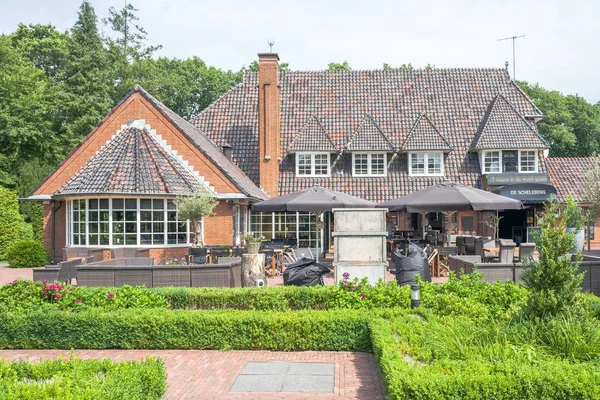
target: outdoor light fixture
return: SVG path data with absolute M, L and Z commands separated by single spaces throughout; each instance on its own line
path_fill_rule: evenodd
M 411 284 L 411 308 L 416 308 L 420 306 L 420 286 L 417 284 Z

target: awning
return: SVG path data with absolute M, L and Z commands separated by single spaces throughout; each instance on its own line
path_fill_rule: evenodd
M 548 184 L 528 183 L 523 183 L 521 184 L 506 185 L 499 188 L 497 192 L 501 195 L 523 201 L 529 203 L 542 203 L 552 199 L 556 201 L 557 197 L 556 187 Z

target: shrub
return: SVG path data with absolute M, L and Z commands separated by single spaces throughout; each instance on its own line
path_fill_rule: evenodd
M 19 206 L 17 197 L 15 192 L 0 186 L 0 260 L 5 257 L 5 251 L 7 250 L 11 243 L 19 239 L 31 239 L 33 235 L 31 226 L 25 223 L 23 217 L 19 212 Z
M 10 267 L 15 268 L 33 268 L 47 265 L 49 257 L 48 253 L 42 244 L 34 240 L 28 239 L 26 240 L 22 240 L 14 241 L 8 248 L 5 253 L 5 255 Z
M 371 352 L 369 321 L 374 316 L 394 317 L 409 314 L 410 310 L 371 310 L 367 312 L 358 310 L 273 312 L 222 311 L 156 310 L 128 309 L 109 311 L 92 309 L 76 313 L 59 311 L 11 312 L 0 313 L 0 348 L 78 349 L 210 349 L 227 350 L 231 349 L 293 351 L 318 350 Z
M 387 391 L 390 399 L 552 399 L 594 399 L 600 397 L 600 388 L 597 384 L 600 374 L 596 362 L 580 362 L 572 363 L 547 352 L 544 347 L 521 342 L 522 335 L 514 335 L 514 329 L 523 329 L 518 325 L 471 321 L 463 317 L 442 318 L 430 314 L 421 316 L 411 315 L 393 320 L 375 319 L 371 322 L 371 335 L 374 352 L 379 362 Z
M 530 290 L 526 310 L 527 315 L 539 316 L 554 315 L 572 311 L 574 306 L 580 303 L 581 282 L 584 275 L 579 273 L 579 262 L 573 262 L 567 253 L 573 246 L 573 235 L 565 232 L 565 220 L 558 217 L 558 205 L 551 200 L 546 206 L 540 235 L 536 238 L 536 242 L 540 256 L 538 261 L 530 261 L 525 267 L 522 279 L 525 284 Z
M 81 360 L 72 358 L 68 360 L 61 359 L 44 361 L 39 363 L 20 361 L 7 362 L 0 359 L 0 398 L 7 399 L 37 399 L 42 400 L 59 399 L 137 399 L 141 400 L 152 399 L 160 399 L 166 389 L 166 374 L 161 359 L 148 358 L 140 362 L 120 362 L 116 363 L 106 359 L 102 360 Z
M 46 282 L 35 282 L 27 280 L 17 280 L 9 284 L 0 287 L 0 310 L 26 311 L 44 308 L 73 311 L 81 311 L 93 308 L 98 308 L 106 310 L 114 310 L 128 308 L 167 308 L 168 304 L 164 296 L 143 287 L 137 287 L 125 286 L 117 288 L 108 288 L 104 287 L 92 288 L 79 287 L 65 284 L 57 284 Z

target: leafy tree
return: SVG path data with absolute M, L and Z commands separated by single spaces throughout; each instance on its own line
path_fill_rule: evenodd
M 68 46 L 69 38 L 68 34 L 57 31 L 55 27 L 51 25 L 47 25 L 33 24 L 29 25 L 19 24 L 18 28 L 11 36 L 12 46 L 17 49 L 33 63 L 35 67 L 44 71 L 47 77 L 59 82 L 64 79 L 65 67 L 68 55 Z
M 540 316 L 556 315 L 570 311 L 574 305 L 578 304 L 579 296 L 581 290 L 580 285 L 584 275 L 579 273 L 579 262 L 572 262 L 568 253 L 574 243 L 574 235 L 566 232 L 566 225 L 564 219 L 559 216 L 559 207 L 556 202 L 552 201 L 545 206 L 543 221 L 541 225 L 541 235 L 535 239 L 540 256 L 538 261 L 533 261 L 526 265 L 522 278 L 524 283 L 530 290 L 526 310 L 528 315 Z
M 590 204 L 589 209 L 591 216 L 595 219 L 600 219 L 600 166 L 597 167 L 588 171 L 586 175 L 585 190 L 585 195 L 586 199 Z
M 327 71 L 351 71 L 352 69 L 348 62 L 346 61 L 341 62 L 343 63 L 338 63 L 332 62 L 328 64 Z
M 76 143 L 99 123 L 112 106 L 111 94 L 113 84 L 111 79 L 107 53 L 97 27 L 97 19 L 94 9 L 88 0 L 84 0 L 79 9 L 77 21 L 72 29 L 68 46 L 69 56 L 66 68 L 66 86 L 67 90 L 65 103 L 66 109 L 67 132 L 72 142 Z
M 147 39 L 147 32 L 142 26 L 138 24 L 139 18 L 136 14 L 139 10 L 132 3 L 127 3 L 120 11 L 110 6 L 108 18 L 103 18 L 103 23 L 112 29 L 116 34 L 116 38 L 107 37 L 106 42 L 108 49 L 108 58 L 113 71 L 113 78 L 116 84 L 113 100 L 117 102 L 141 79 L 149 73 L 143 68 L 147 66 L 147 63 L 140 63 L 144 60 L 150 60 L 154 52 L 162 48 L 162 45 L 150 46 L 146 45 Z
M 190 221 L 191 229 L 194 233 L 194 247 L 203 247 L 202 234 L 202 223 L 203 219 L 211 215 L 212 215 L 214 207 L 218 204 L 218 201 L 208 193 L 195 193 L 187 196 L 178 196 L 175 200 L 178 215 L 180 219 L 186 219 Z
M 143 60 L 136 64 L 146 64 L 141 68 L 146 71 L 145 76 L 138 79 L 139 83 L 147 90 L 178 114 L 185 118 L 189 118 L 201 111 L 241 80 L 241 74 L 210 67 L 197 57 L 182 60 L 162 57 L 157 60 Z
M 565 96 L 557 91 L 546 90 L 537 84 L 531 85 L 526 82 L 518 82 L 519 85 L 541 110 L 545 117 L 538 125 L 539 132 L 549 144 L 551 156 L 589 156 L 598 154 L 600 150 L 600 106 L 596 104 L 590 104 L 583 98 L 571 95 Z
M 55 160 L 62 155 L 61 147 L 64 141 L 57 129 L 55 115 L 55 99 L 57 95 L 56 87 L 52 83 L 45 75 L 43 70 L 37 68 L 16 49 L 11 46 L 11 36 L 0 36 L 0 100 L 0 165 L 2 169 L 0 176 L 0 184 L 7 186 L 14 186 L 14 180 L 19 164 L 28 160 L 38 157 L 47 160 Z

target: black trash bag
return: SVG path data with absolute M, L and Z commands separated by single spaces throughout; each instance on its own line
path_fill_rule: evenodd
M 309 286 L 324 285 L 323 276 L 331 271 L 328 267 L 322 264 L 318 263 L 314 260 L 306 258 L 302 258 L 302 259 L 291 265 L 286 268 L 283 274 L 283 279 L 284 285 Z
M 397 283 L 402 286 L 416 283 L 415 278 L 418 273 L 423 281 L 431 281 L 431 276 L 429 266 L 428 257 L 425 251 L 413 243 L 409 243 L 406 249 L 407 255 L 401 254 L 399 250 L 395 252 L 396 259 L 395 263 Z

